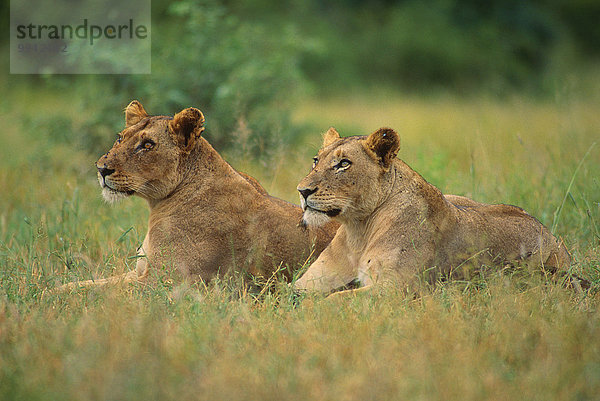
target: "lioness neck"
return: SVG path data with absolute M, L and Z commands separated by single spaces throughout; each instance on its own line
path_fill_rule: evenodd
M 214 200 L 220 194 L 230 197 L 232 192 L 238 195 L 244 192 L 251 192 L 256 190 L 235 169 L 228 164 L 204 138 L 200 138 L 201 143 L 183 160 L 180 167 L 181 181 L 173 191 L 166 197 L 161 200 L 149 200 L 150 210 L 169 208 L 174 204 L 182 205 L 191 202 L 197 203 L 197 199 L 212 190 L 210 198 Z M 206 207 L 214 207 L 215 201 L 211 204 Z
M 440 190 L 436 187 L 428 182 L 418 173 L 400 159 L 396 159 L 393 166 L 395 173 L 395 180 L 394 187 L 391 192 L 391 196 L 395 200 L 387 203 L 395 204 L 395 209 L 399 203 L 406 202 L 410 204 L 420 205 L 428 210 L 446 211 L 448 208 L 448 204 Z
M 366 218 L 347 221 L 343 223 L 346 234 L 346 241 L 351 249 L 363 249 L 369 246 L 368 242 L 377 238 L 381 235 L 385 235 L 385 231 L 390 228 L 390 222 L 394 225 L 403 225 L 412 226 L 427 217 L 436 220 L 436 216 L 431 216 L 431 211 L 437 211 L 442 214 L 447 210 L 448 205 L 439 189 L 427 182 L 424 178 L 402 161 L 397 158 L 389 171 L 389 177 L 383 179 L 379 205 Z

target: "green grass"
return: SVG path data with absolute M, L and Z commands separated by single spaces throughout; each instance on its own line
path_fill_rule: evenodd
M 136 285 L 77 291 L 59 296 L 48 289 L 76 278 L 104 277 L 131 269 L 136 248 L 145 234 L 147 211 L 142 199 L 129 199 L 111 208 L 101 200 L 93 163 L 97 156 L 80 151 L 77 139 L 83 132 L 64 133 L 63 117 L 80 121 L 86 117 L 74 113 L 69 93 L 35 92 L 18 87 L 7 89 L 13 101 L 0 103 L 3 145 L 0 149 L 0 400 L 157 399 L 310 399 L 353 400 L 373 399 L 478 400 L 486 399 L 577 400 L 597 399 L 600 392 L 600 316 L 598 291 L 577 294 L 558 283 L 526 268 L 464 282 L 443 283 L 433 287 L 424 285 L 416 299 L 394 291 L 347 299 L 295 298 L 281 281 L 261 295 L 247 291 L 236 277 L 204 287 L 174 283 L 166 277 L 149 286 Z M 255 163 L 232 151 L 225 156 L 234 166 L 257 177 L 272 194 L 296 202 L 295 186 L 307 171 L 320 142 L 320 134 L 333 124 L 345 135 L 370 133 L 382 125 L 397 128 L 403 141 L 400 157 L 445 192 L 466 195 L 481 201 L 512 203 L 523 207 L 564 238 L 575 259 L 574 270 L 600 284 L 600 142 L 600 98 L 574 91 L 545 101 L 516 97 L 500 101 L 487 98 L 408 98 L 386 91 L 308 100 L 297 108 L 295 118 L 313 127 L 294 149 L 280 152 L 268 164 Z

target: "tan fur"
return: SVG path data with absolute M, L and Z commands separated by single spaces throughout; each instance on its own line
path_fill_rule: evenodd
M 357 280 L 367 289 L 376 284 L 388 283 L 405 288 L 412 286 L 420 275 L 425 274 L 428 280 L 435 280 L 437 275 L 460 276 L 466 267 L 501 266 L 514 261 L 522 261 L 555 269 L 568 266 L 571 258 L 565 247 L 537 220 L 518 207 L 507 205 L 490 205 L 477 202 L 465 197 L 452 195 L 445 196 L 402 161 L 395 157 L 401 144 L 398 135 L 393 129 L 383 128 L 368 136 L 342 138 L 332 129 L 324 136 L 324 144 L 319 152 L 312 170 L 299 184 L 305 224 L 314 225 L 327 220 L 327 214 L 342 225 L 331 243 L 295 284 L 296 289 L 327 293 Z
M 280 266 L 289 267 L 288 273 L 293 273 L 312 255 L 317 256 L 334 236 L 337 223 L 314 231 L 298 226 L 303 212 L 299 207 L 268 195 L 255 179 L 232 168 L 202 136 L 204 117 L 199 110 L 192 108 L 185 109 L 172 118 L 163 116 L 149 117 L 139 102 L 133 101 L 126 109 L 126 127 L 113 147 L 97 161 L 98 175 L 104 197 L 111 202 L 134 194 L 147 200 L 150 210 L 147 233 L 139 252 L 135 275 L 128 274 L 118 277 L 81 283 L 83 285 L 145 279 L 151 269 L 174 267 L 184 278 L 210 280 L 220 273 L 236 270 L 246 270 L 255 275 L 269 276 Z

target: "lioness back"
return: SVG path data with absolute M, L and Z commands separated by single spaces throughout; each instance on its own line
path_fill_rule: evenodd
M 479 260 L 491 264 L 504 264 L 516 261 L 528 261 L 538 265 L 556 268 L 569 266 L 570 262 L 570 257 L 563 244 L 556 239 L 546 227 L 520 207 L 502 204 L 491 205 L 473 202 L 474 204 L 466 206 L 456 206 L 455 212 L 458 223 L 455 230 L 456 246 L 451 240 L 447 246 L 449 253 L 459 252 L 462 248 L 473 251 L 486 250 Z
M 558 240 L 536 219 L 519 207 L 501 204 L 495 205 L 483 204 L 462 196 L 444 195 L 396 156 L 401 144 L 398 135 L 393 129 L 383 128 L 368 136 L 341 138 L 332 127 L 325 135 L 323 145 L 316 158 L 312 170 L 298 185 L 306 225 L 317 225 L 332 219 L 340 223 L 340 228 L 331 243 L 294 286 L 299 289 L 328 292 L 357 280 L 365 289 L 376 283 L 390 282 L 402 286 L 409 286 L 422 271 L 452 276 L 466 265 L 503 266 L 508 263 L 523 261 L 553 268 L 566 267 L 570 262 L 570 257 L 562 242 Z

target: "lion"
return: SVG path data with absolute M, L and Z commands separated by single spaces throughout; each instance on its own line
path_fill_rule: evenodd
M 329 245 L 294 284 L 294 289 L 324 293 L 331 293 L 350 284 L 359 285 L 358 289 L 342 291 L 363 291 L 385 283 L 409 290 L 415 285 L 420 274 L 429 281 L 441 277 L 455 277 L 469 265 L 473 267 L 490 266 L 504 266 L 516 262 L 540 265 L 553 271 L 570 265 L 570 255 L 563 243 L 536 219 L 519 207 L 502 204 L 491 205 L 477 202 L 466 197 L 454 195 L 444 195 L 396 156 L 400 148 L 400 138 L 395 130 L 388 128 L 382 128 L 367 136 L 341 137 L 333 127 L 324 136 L 324 140 L 310 172 L 298 185 L 304 221 L 308 226 L 318 226 L 332 219 L 342 224 Z
M 253 275 L 269 277 L 281 269 L 288 280 L 299 267 L 311 257 L 319 255 L 333 237 L 338 224 L 308 230 L 298 224 L 302 217 L 302 211 L 300 207 L 269 195 L 256 179 L 234 170 L 202 136 L 205 120 L 201 111 L 195 108 L 186 108 L 173 117 L 148 115 L 140 102 L 133 100 L 125 110 L 125 127 L 111 149 L 97 161 L 98 178 L 105 201 L 112 203 L 133 195 L 139 196 L 147 201 L 150 210 L 147 233 L 138 252 L 136 269 L 122 276 L 73 284 L 68 287 L 96 285 L 119 281 L 144 281 L 151 270 L 171 266 L 185 279 L 210 281 L 219 274 L 236 270 L 245 270 Z

